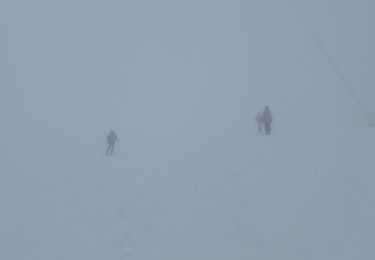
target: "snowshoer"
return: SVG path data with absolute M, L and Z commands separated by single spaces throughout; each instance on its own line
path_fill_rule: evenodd
M 112 131 L 107 135 L 107 139 L 108 147 L 106 151 L 106 155 L 109 156 L 109 155 L 113 155 L 114 153 L 115 142 L 119 140 L 117 136 L 115 131 L 114 130 L 110 130 Z
M 257 125 L 257 129 L 258 133 L 261 133 L 263 130 L 263 118 L 261 112 L 258 112 L 255 118 L 256 123 Z
M 268 135 L 270 135 L 271 131 L 272 115 L 270 110 L 268 106 L 265 106 L 264 110 L 263 111 L 262 117 L 264 125 L 265 134 Z

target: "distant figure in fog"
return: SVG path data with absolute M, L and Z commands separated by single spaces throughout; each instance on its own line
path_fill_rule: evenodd
M 268 106 L 265 106 L 264 110 L 263 111 L 262 118 L 263 120 L 265 133 L 266 135 L 270 135 L 271 134 L 271 130 L 272 116 L 271 112 Z
M 112 155 L 114 154 L 115 142 L 119 140 L 117 136 L 115 131 L 114 130 L 110 130 L 112 131 L 107 135 L 107 139 L 108 147 L 106 151 L 106 154 L 107 156 Z
M 258 112 L 255 118 L 255 121 L 257 125 L 257 129 L 258 133 L 262 133 L 263 129 L 263 117 L 261 112 Z

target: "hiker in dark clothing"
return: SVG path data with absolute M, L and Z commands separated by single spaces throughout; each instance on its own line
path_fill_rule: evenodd
M 272 115 L 270 110 L 268 106 L 265 106 L 264 110 L 263 111 L 262 117 L 264 125 L 265 134 L 268 135 L 270 135 L 271 131 Z
M 112 131 L 107 135 L 107 139 L 108 147 L 106 151 L 106 155 L 109 156 L 109 155 L 113 155 L 114 153 L 115 142 L 119 140 L 117 136 L 115 131 L 114 130 L 110 130 Z

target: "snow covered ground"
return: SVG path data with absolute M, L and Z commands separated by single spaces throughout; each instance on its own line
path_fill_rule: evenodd
M 147 260 L 152 259 L 175 260 L 375 260 L 375 128 L 370 128 L 361 110 L 316 44 L 316 39 L 320 38 L 371 115 L 375 117 L 374 69 L 375 65 L 374 2 L 365 0 L 243 1 L 102 1 L 70 0 L 58 1 L 0 1 L 0 206 L 0 259 L 9 260 Z M 253 117 L 267 104 L 274 114 L 274 131 L 271 137 L 257 134 Z M 105 156 L 105 137 L 111 128 L 116 129 L 120 142 L 113 157 Z
M 84 157 L 74 153 L 59 156 L 40 153 L 28 154 L 29 160 L 20 162 L 2 171 L 1 192 L 2 215 L 1 220 L 1 259 L 283 259 L 370 259 L 374 256 L 373 245 L 375 230 L 374 185 L 375 181 L 373 160 L 375 137 L 373 129 L 357 128 L 336 134 L 328 133 L 317 138 L 309 134 L 262 136 L 250 133 L 228 138 L 221 136 L 216 140 L 188 144 L 183 147 L 171 147 L 155 146 L 151 149 L 121 146 L 121 152 L 113 157 L 108 158 L 93 152 Z

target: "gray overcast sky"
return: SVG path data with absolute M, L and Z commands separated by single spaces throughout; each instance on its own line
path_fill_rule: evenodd
M 306 259 L 333 260 L 374 259 L 374 128 L 369 128 L 361 110 L 315 43 L 319 37 L 367 109 L 375 118 L 375 51 L 375 0 L 131 0 L 0 0 L 0 206 L 0 258 L 5 260 L 104 259 L 227 259 Z M 267 103 L 271 108 L 274 118 L 271 137 L 256 134 L 254 117 Z M 111 128 L 116 129 L 120 142 L 116 145 L 114 157 L 105 157 L 106 136 Z
M 279 125 L 291 118 L 302 118 L 306 114 L 314 124 L 325 114 L 329 117 L 340 115 L 350 121 L 361 115 L 329 64 L 316 47 L 315 41 L 319 36 L 372 114 L 375 114 L 373 103 L 375 97 L 373 69 L 375 65 L 374 41 L 375 3 L 369 0 L 360 0 L 240 1 L 81 1 L 17 1 L 3 0 L 0 4 L 0 35 L 1 115 L 10 129 L 27 127 L 32 135 L 45 131 L 57 135 L 85 134 L 89 140 L 113 127 L 128 133 L 132 131 L 148 135 L 151 128 L 154 135 L 178 136 L 185 127 L 193 134 L 231 124 L 237 128 L 266 103 L 270 104 L 279 115 Z M 337 100 L 330 99 L 337 94 Z

